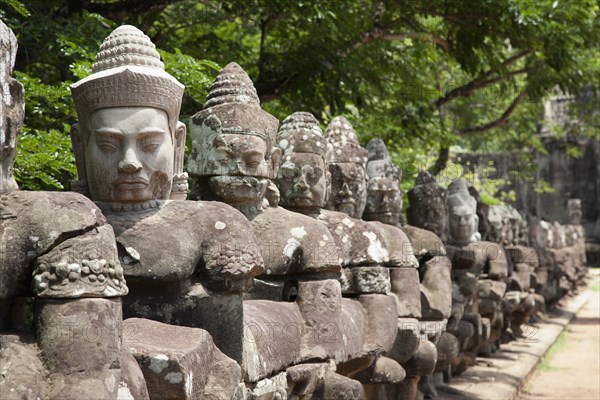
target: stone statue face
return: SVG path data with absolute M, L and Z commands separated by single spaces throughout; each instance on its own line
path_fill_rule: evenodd
M 474 210 L 465 205 L 458 205 L 450 208 L 449 229 L 450 237 L 457 241 L 470 242 L 473 236 L 478 230 L 478 218 Z
M 257 176 L 261 177 L 267 175 L 270 167 L 266 160 L 267 148 L 265 140 L 257 136 L 248 135 L 226 134 L 216 136 L 206 154 L 206 161 L 212 168 L 216 175 L 243 176 Z
M 320 208 L 324 207 L 327 200 L 328 184 L 329 186 L 326 167 L 323 158 L 317 154 L 303 153 L 292 153 L 285 156 L 285 160 L 281 166 L 278 172 L 276 183 L 280 191 L 281 198 L 280 202 L 284 207 L 303 208 Z
M 206 155 L 206 161 L 218 175 L 212 177 L 209 181 L 211 189 L 219 198 L 228 203 L 247 202 L 261 199 L 264 195 L 268 185 L 268 180 L 262 177 L 271 175 L 272 164 L 267 161 L 267 145 L 265 140 L 257 136 L 232 134 L 222 134 L 215 137 L 212 146 Z
M 366 205 L 367 192 L 366 189 L 366 180 L 367 178 L 365 169 L 356 163 L 336 163 L 330 165 L 331 179 L 332 183 L 331 196 L 329 203 L 330 208 L 336 211 L 343 212 L 354 218 L 361 218 Z
M 168 199 L 171 188 L 174 164 L 174 146 L 167 115 L 164 111 L 147 107 L 121 107 L 96 110 L 91 116 L 89 138 L 85 151 L 87 177 L 92 200 L 104 202 L 141 202 L 154 199 Z
M 369 181 L 365 213 L 371 218 L 386 224 L 395 225 L 399 224 L 402 207 L 402 199 L 401 192 L 397 183 L 391 179 L 386 177 L 380 177 Z

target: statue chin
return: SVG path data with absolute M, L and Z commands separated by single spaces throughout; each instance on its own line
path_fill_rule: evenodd
M 221 199 L 227 199 L 227 203 L 241 203 L 252 202 L 260 200 L 264 197 L 268 186 L 268 179 L 264 178 L 259 178 L 247 176 L 215 176 L 210 178 L 209 183 L 211 190 Z

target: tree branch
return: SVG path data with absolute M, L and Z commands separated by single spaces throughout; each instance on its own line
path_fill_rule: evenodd
M 180 0 L 122 0 L 117 2 L 107 3 L 98 3 L 90 2 L 86 9 L 91 12 L 100 14 L 108 19 L 121 20 L 127 17 L 140 13 L 145 14 L 150 12 L 162 10 L 162 9 L 171 4 L 178 2 Z
M 346 57 L 351 51 L 377 40 L 392 41 L 400 41 L 408 39 L 413 39 L 432 42 L 437 45 L 445 51 L 448 52 L 450 48 L 449 42 L 444 39 L 430 33 L 420 32 L 395 33 L 374 28 L 373 30 L 363 33 L 361 39 L 351 44 L 350 49 L 339 53 L 339 56 Z
M 491 79 L 474 80 L 464 85 L 454 89 L 447 93 L 440 99 L 436 100 L 435 104 L 438 108 L 450 101 L 458 97 L 470 97 L 475 90 L 482 89 L 503 81 L 514 76 L 528 73 L 528 69 L 524 68 L 519 70 L 511 71 L 505 75 L 501 75 Z
M 491 79 L 486 79 L 494 73 L 494 70 L 489 70 L 477 78 L 463 85 L 448 92 L 442 97 L 435 101 L 434 105 L 438 108 L 457 97 L 467 97 L 471 95 L 473 91 L 487 87 L 507 79 L 514 76 L 528 72 L 529 71 L 525 68 L 517 70 L 511 71 L 504 75 L 500 74 L 496 77 Z M 530 54 L 531 50 L 526 50 L 510 57 L 501 63 L 501 66 L 506 67 L 514 63 L 520 59 Z
M 517 108 L 524 100 L 527 95 L 526 90 L 523 90 L 513 101 L 510 105 L 499 118 L 495 120 L 479 126 L 469 128 L 465 128 L 458 131 L 457 134 L 462 135 L 469 135 L 482 132 L 493 128 L 498 127 L 507 123 L 510 117 Z

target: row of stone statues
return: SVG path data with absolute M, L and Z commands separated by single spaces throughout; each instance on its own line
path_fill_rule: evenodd
M 343 116 L 332 119 L 324 134 L 312 113 L 296 112 L 281 122 L 262 109 L 252 81 L 241 67 L 233 62 L 221 70 L 210 89 L 203 109 L 190 118 L 192 151 L 185 165 L 186 126 L 178 121 L 184 87 L 166 72 L 151 40 L 134 26 L 121 26 L 104 40 L 90 76 L 71 86 L 79 122 L 70 129 L 79 177 L 71 186 L 78 193 L 20 192 L 11 176 L 18 132 L 22 123 L 22 110 L 10 109 L 22 96 L 22 87 L 10 78 L 11 60 L 3 74 L 16 100 L 3 96 L 2 154 L 1 209 L 0 330 L 0 356 L 3 367 L 0 388 L 1 398 L 246 399 L 410 399 L 435 395 L 437 387 L 472 364 L 477 355 L 495 351 L 501 342 L 523 334 L 520 327 L 579 283 L 584 269 L 582 226 L 527 222 L 510 209 L 485 209 L 462 179 L 443 189 L 423 170 L 408 195 L 407 224 L 402 217 L 401 171 L 393 164 L 383 141 L 375 139 L 362 149 L 350 123 Z M 16 40 L 0 23 L 3 53 L 14 59 Z

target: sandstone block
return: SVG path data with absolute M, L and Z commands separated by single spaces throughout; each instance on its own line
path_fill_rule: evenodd
M 124 321 L 125 331 L 130 333 L 124 342 L 141 367 L 151 399 L 193 399 L 210 398 L 228 400 L 232 397 L 241 379 L 241 369 L 237 363 L 220 352 L 213 342 L 209 333 L 201 329 L 170 325 L 139 318 L 132 318 Z
M 390 351 L 396 337 L 397 331 L 397 324 L 396 315 L 397 317 L 396 303 L 392 297 L 381 294 L 369 294 L 359 296 L 359 301 L 364 309 L 367 320 L 367 327 L 364 351 L 370 354 L 377 354 Z
M 422 318 L 432 320 L 444 319 L 450 317 L 452 302 L 452 291 L 451 270 L 452 266 L 450 260 L 446 257 L 439 256 L 428 260 L 421 268 L 423 268 L 421 286 L 421 306 Z
M 243 365 L 245 382 L 256 382 L 267 377 L 296 363 L 300 360 L 300 355 L 304 323 L 297 304 L 270 301 L 266 300 L 250 300 L 244 302 L 244 338 L 243 342 L 244 350 Z
M 345 285 L 341 286 L 344 293 L 355 294 L 360 294 L 377 293 L 384 294 L 389 293 L 391 286 L 389 269 L 384 267 L 370 266 L 360 267 L 344 268 L 342 272 L 344 276 Z
M 397 300 L 397 307 L 398 317 L 403 318 L 421 318 L 421 299 L 419 277 L 418 271 L 413 268 L 395 268 L 390 269 L 391 285 L 391 292 Z

